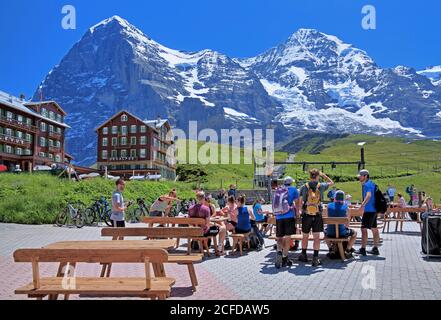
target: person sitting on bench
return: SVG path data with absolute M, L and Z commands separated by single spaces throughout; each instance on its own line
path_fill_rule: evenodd
M 334 202 L 328 205 L 328 217 L 348 217 L 348 207 L 345 203 L 345 193 L 339 189 L 336 193 Z M 338 226 L 339 228 L 339 237 L 342 238 L 350 237 L 345 251 L 345 255 L 348 259 L 353 257 L 352 254 L 354 251 L 353 246 L 357 238 L 357 234 L 355 230 L 349 228 L 342 224 Z M 335 225 L 328 225 L 327 229 L 325 230 L 325 234 L 330 238 L 335 238 L 336 234 Z M 327 244 L 331 252 L 333 245 L 327 241 Z

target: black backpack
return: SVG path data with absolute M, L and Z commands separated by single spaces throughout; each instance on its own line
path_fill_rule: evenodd
M 381 191 L 377 185 L 375 185 L 375 191 L 374 195 L 375 201 L 375 206 L 377 213 L 381 213 L 383 214 L 387 212 L 388 207 L 388 203 L 386 199 Z
M 260 242 L 257 236 L 254 232 L 251 232 L 249 236 L 250 249 L 257 249 L 260 244 Z

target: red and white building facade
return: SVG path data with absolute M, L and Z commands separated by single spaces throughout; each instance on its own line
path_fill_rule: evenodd
M 56 164 L 64 164 L 69 162 L 73 159 L 64 151 L 65 143 L 65 132 L 69 127 L 64 121 L 66 114 L 64 110 L 54 101 L 29 102 L 0 91 L 0 164 L 6 165 L 12 171 L 18 165 L 22 171 L 27 171 L 31 172 L 35 167 L 40 165 L 49 166 Z
M 144 175 L 159 175 L 163 178 L 169 180 L 174 180 L 176 176 L 176 170 L 175 147 L 173 140 L 172 130 L 168 120 L 159 119 L 155 120 L 143 120 L 132 114 L 124 110 L 119 112 L 96 129 L 98 137 L 97 148 L 97 166 L 98 170 L 103 171 L 107 170 L 108 174 L 121 176 Z

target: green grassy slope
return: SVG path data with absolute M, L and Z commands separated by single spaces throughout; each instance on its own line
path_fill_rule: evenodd
M 104 196 L 109 200 L 115 187 L 115 182 L 99 178 L 87 181 L 75 182 L 57 178 L 48 174 L 22 174 L 18 175 L 5 173 L 0 175 L 0 222 L 31 224 L 53 223 L 57 213 L 69 202 L 80 200 L 89 206 L 94 199 Z M 188 184 L 183 183 L 134 181 L 126 183 L 125 200 L 135 200 L 140 197 L 145 198 L 150 202 L 160 195 L 167 193 L 173 188 L 177 188 L 178 195 L 183 198 L 190 198 L 194 195 Z
M 398 191 L 404 192 L 406 186 L 413 183 L 421 190 L 427 191 L 438 202 L 441 196 L 441 177 L 439 171 L 441 171 L 441 142 L 425 140 L 409 140 L 401 138 L 361 135 L 336 136 L 325 138 L 316 136 L 294 141 L 284 145 L 283 149 L 297 151 L 295 161 L 301 162 L 306 161 L 360 161 L 360 149 L 359 142 L 365 142 L 365 152 L 366 168 L 370 170 L 372 176 L 383 189 L 390 183 L 396 185 Z M 238 182 L 239 188 L 252 188 L 253 166 L 248 164 L 236 165 L 217 165 L 209 164 L 200 166 L 208 175 L 203 179 L 196 179 L 192 181 L 196 186 L 196 181 L 201 181 L 201 187 L 211 189 L 220 188 L 221 184 L 225 187 L 232 183 Z M 355 199 L 361 198 L 359 185 L 356 181 L 357 166 L 338 166 L 334 169 L 329 165 L 323 166 L 323 170 L 338 181 L 338 186 L 353 195 Z M 286 173 L 299 180 L 307 179 L 307 173 L 303 172 L 303 167 L 299 165 L 293 166 L 288 164 Z M 247 158 L 243 156 L 243 151 L 235 148 L 213 145 L 220 152 L 240 152 L 242 161 Z M 288 152 L 275 152 L 275 161 L 285 161 L 288 157 Z M 296 148 L 295 143 L 302 145 L 300 151 Z M 199 147 L 204 143 L 198 142 Z M 180 143 L 187 143 L 185 140 Z

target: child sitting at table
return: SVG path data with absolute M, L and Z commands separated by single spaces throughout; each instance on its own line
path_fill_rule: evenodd
M 237 224 L 237 218 L 236 211 L 237 207 L 234 196 L 230 196 L 227 201 L 227 205 L 220 212 L 221 216 L 228 218 L 228 219 L 225 225 L 228 232 L 229 230 L 230 232 L 234 230 Z M 229 237 L 226 238 L 225 247 L 223 247 L 227 250 L 231 249 L 231 245 L 229 241 Z

